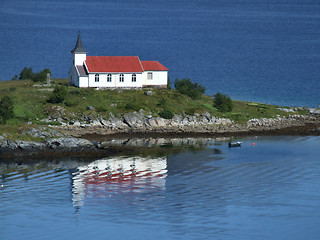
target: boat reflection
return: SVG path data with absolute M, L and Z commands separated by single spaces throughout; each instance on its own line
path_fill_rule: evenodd
M 107 197 L 120 192 L 142 192 L 147 189 L 154 188 L 165 189 L 165 180 L 167 173 L 167 157 L 155 158 L 131 157 L 118 157 L 116 158 L 109 158 L 97 160 L 87 165 L 78 167 L 72 171 L 72 199 L 74 207 L 81 207 L 84 203 L 86 196 L 94 193 L 95 197 Z

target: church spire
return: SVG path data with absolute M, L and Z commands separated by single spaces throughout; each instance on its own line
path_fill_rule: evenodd
M 75 48 L 70 52 L 73 53 L 87 53 L 85 49 L 83 47 L 80 35 L 80 31 L 79 31 L 77 40 Z

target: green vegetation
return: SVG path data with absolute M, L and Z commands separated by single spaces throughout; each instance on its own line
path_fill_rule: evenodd
M 230 97 L 227 96 L 221 93 L 218 93 L 214 95 L 214 106 L 220 111 L 224 113 L 227 112 L 231 112 L 233 108 L 233 103 Z
M 52 94 L 48 100 L 49 103 L 62 103 L 65 99 L 67 96 L 67 90 L 65 86 L 57 85 L 59 86 L 55 86 Z
M 21 72 L 19 76 L 19 80 L 31 80 L 35 82 L 42 82 L 46 81 L 47 75 L 48 72 L 51 76 L 51 71 L 47 68 L 39 72 L 35 73 L 33 72 L 32 68 L 30 68 L 24 67 Z M 15 75 L 13 79 L 13 80 L 17 80 L 17 75 Z
M 188 96 L 192 98 L 193 99 L 199 99 L 205 92 L 205 87 L 197 83 L 192 83 L 190 79 L 180 79 L 182 80 L 176 79 L 174 85 L 175 85 L 175 89 L 180 93 Z
M 4 81 L 0 82 L 0 96 L 9 96 L 14 108 L 0 106 L 1 115 L 8 116 L 1 119 L 3 125 L 0 125 L 0 134 L 7 133 L 14 136 L 19 136 L 19 129 L 31 127 L 26 123 L 31 122 L 36 125 L 53 124 L 40 121 L 49 116 L 53 116 L 55 112 L 63 110 L 65 116 L 72 120 L 81 119 L 82 116 L 102 117 L 108 119 L 112 113 L 115 116 L 133 111 L 144 110 L 154 117 L 159 116 L 166 118 L 172 118 L 173 114 L 199 114 L 207 112 L 213 116 L 229 118 L 238 123 L 246 123 L 249 119 L 256 118 L 272 118 L 278 115 L 283 116 L 287 116 L 291 114 L 277 109 L 277 106 L 257 103 L 238 101 L 232 101 L 233 107 L 231 111 L 227 112 L 220 111 L 216 105 L 213 97 L 202 95 L 195 99 L 180 92 L 174 89 L 170 91 L 156 89 L 152 89 L 153 93 L 150 97 L 144 94 L 145 88 L 143 91 L 135 90 L 108 90 L 82 89 L 70 86 L 67 79 L 52 79 L 52 87 L 35 87 L 32 80 L 18 80 Z M 3 113 L 4 109 L 13 109 L 13 115 L 5 113 Z M 5 100 L 3 104 L 10 106 L 10 101 Z M 304 114 L 307 112 L 299 110 L 298 114 Z
M 4 96 L 0 101 L 0 124 L 2 124 L 6 123 L 7 120 L 14 117 L 13 107 L 13 103 L 10 97 L 8 96 Z
M 159 113 L 159 116 L 166 119 L 172 119 L 174 114 L 169 110 L 167 109 L 165 109 Z

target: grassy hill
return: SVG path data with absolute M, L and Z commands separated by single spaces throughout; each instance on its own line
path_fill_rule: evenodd
M 151 96 L 144 94 L 147 89 L 139 90 L 108 90 L 82 89 L 70 86 L 67 79 L 53 79 L 51 87 L 41 86 L 34 86 L 34 82 L 27 80 L 13 80 L 0 82 L 0 96 L 2 97 L 6 95 L 10 96 L 14 104 L 14 118 L 8 120 L 5 125 L 0 125 L 0 134 L 7 132 L 16 133 L 17 129 L 26 126 L 32 122 L 33 125 L 42 125 L 49 124 L 40 121 L 49 115 L 53 106 L 59 105 L 63 107 L 69 116 L 76 118 L 85 115 L 89 115 L 94 117 L 101 116 L 107 119 L 111 113 L 116 116 L 128 112 L 137 111 L 142 108 L 154 116 L 158 116 L 160 112 L 166 109 L 175 114 L 181 113 L 191 115 L 198 113 L 208 112 L 213 116 L 229 118 L 238 123 L 246 123 L 249 119 L 256 118 L 270 118 L 278 116 L 285 116 L 290 114 L 279 110 L 278 111 L 277 106 L 258 103 L 239 101 L 233 101 L 234 107 L 232 111 L 228 113 L 220 113 L 213 105 L 213 98 L 209 96 L 204 95 L 200 98 L 195 100 L 174 90 L 160 90 L 152 89 L 153 93 Z M 53 90 L 56 85 L 64 85 L 67 89 L 67 95 L 65 101 L 60 104 L 54 104 L 47 102 Z M 299 109 L 299 114 L 305 114 L 305 111 Z

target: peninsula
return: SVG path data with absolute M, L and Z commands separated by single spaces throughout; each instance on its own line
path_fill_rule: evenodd
M 12 100 L 13 115 L 0 124 L 0 156 L 25 155 L 37 155 L 37 151 L 50 152 L 72 152 L 76 154 L 87 152 L 111 151 L 99 139 L 107 139 L 123 137 L 143 137 L 154 138 L 167 136 L 181 137 L 194 136 L 208 137 L 223 136 L 280 134 L 320 135 L 320 113 L 319 109 L 281 107 L 267 104 L 241 101 L 232 101 L 233 107 L 232 111 L 223 112 L 216 108 L 212 96 L 202 95 L 196 98 L 192 98 L 173 89 L 150 89 L 146 88 L 138 90 L 80 88 L 69 86 L 67 79 L 53 79 L 50 85 L 44 84 L 36 84 L 30 80 L 17 80 L 0 82 L 0 91 L 2 96 L 7 96 Z M 57 102 L 57 92 L 59 88 L 63 88 L 63 95 Z

